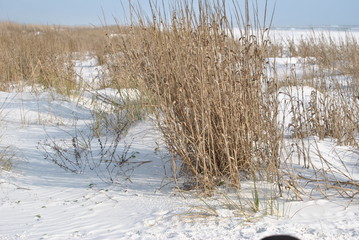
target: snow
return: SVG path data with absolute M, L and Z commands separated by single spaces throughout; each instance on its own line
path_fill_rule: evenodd
M 91 170 L 88 166 L 79 173 L 65 171 L 46 157 L 45 148 L 50 153 L 53 149 L 44 143 L 49 140 L 70 146 L 74 135 L 87 139 L 91 132 L 95 121 L 94 111 L 100 109 L 110 113 L 111 108 L 107 100 L 121 104 L 126 100 L 133 101 L 141 97 L 137 89 L 98 89 L 104 70 L 94 58 L 87 57 L 75 61 L 75 69 L 80 79 L 95 85 L 97 90 L 86 91 L 79 97 L 74 99 L 44 90 L 39 93 L 30 89 L 14 92 L 0 92 L 0 149 L 10 146 L 10 150 L 14 153 L 12 171 L 0 171 L 0 239 L 258 239 L 273 234 L 290 234 L 302 239 L 353 240 L 359 238 L 359 210 L 356 197 L 347 199 L 334 195 L 327 199 L 323 198 L 313 190 L 313 199 L 308 197 L 302 201 L 283 199 L 272 202 L 265 194 L 268 183 L 258 183 L 258 188 L 263 190 L 260 195 L 260 207 L 278 212 L 274 216 L 261 213 L 246 216 L 226 199 L 236 199 L 238 193 L 221 190 L 213 197 L 204 199 L 195 192 L 181 192 L 176 189 L 172 178 L 170 157 L 165 148 L 154 122 L 149 118 L 133 125 L 119 143 L 116 153 L 120 157 L 129 146 L 128 154 L 133 154 L 130 162 L 122 167 L 120 174 L 110 175 L 102 167 L 98 172 Z M 355 148 L 336 145 L 332 139 L 318 140 L 312 136 L 304 140 L 313 152 L 311 163 L 319 168 L 329 167 L 320 165 L 320 160 L 315 151 L 318 147 L 335 168 L 334 176 L 343 180 L 359 178 L 359 152 Z M 315 89 L 305 86 L 299 89 L 295 87 L 285 87 L 280 89 L 278 95 L 280 105 L 278 121 L 280 126 L 284 126 L 287 135 L 291 134 L 290 110 L 293 99 L 301 102 L 300 106 L 307 107 Z M 278 59 L 277 64 L 282 65 L 303 63 L 304 59 Z M 248 197 L 251 193 L 250 182 L 241 197 L 244 205 L 251 205 Z M 96 138 L 88 141 L 95 153 L 101 150 Z M 294 167 L 303 174 L 311 175 L 310 171 L 295 162 Z M 98 139 L 109 144 L 113 140 L 113 136 L 105 135 Z M 104 179 L 109 176 L 114 177 L 114 184 Z M 107 149 L 111 149 L 111 145 L 106 145 Z M 239 205 L 239 199 L 233 202 Z
M 290 28 L 288 29 L 276 29 L 270 30 L 270 31 L 269 35 L 273 42 L 289 41 L 288 40 L 295 42 L 293 43 L 299 43 L 299 41 L 312 38 L 316 39 L 320 39 L 322 36 L 327 37 L 331 37 L 332 40 L 340 42 L 340 41 L 345 39 L 347 37 L 352 37 L 357 40 L 359 39 L 359 31 L 351 31 L 350 29 L 346 30 L 336 31 L 332 31 L 325 29 L 300 29 Z
M 288 41 L 292 42 L 296 44 L 303 40 L 315 39 L 319 40 L 323 37 L 330 37 L 334 41 L 340 42 L 348 37 L 354 39 L 359 40 L 359 32 L 357 28 L 340 29 L 340 28 L 334 29 L 316 28 L 273 28 L 265 32 L 266 35 L 264 36 L 270 38 L 271 42 L 276 43 L 288 43 Z M 236 38 L 240 38 L 243 31 L 238 28 L 233 28 L 233 34 Z M 258 29 L 256 29 L 253 34 L 257 36 Z
M 98 59 L 93 57 L 92 54 L 87 52 L 87 53 L 80 54 L 82 53 L 76 53 L 72 55 L 77 59 L 73 60 L 74 70 L 77 76 L 77 80 L 79 84 L 80 83 L 85 84 L 87 88 L 91 86 L 93 88 L 97 88 L 101 86 L 106 80 L 106 76 L 108 75 L 108 72 L 104 66 L 99 65 Z

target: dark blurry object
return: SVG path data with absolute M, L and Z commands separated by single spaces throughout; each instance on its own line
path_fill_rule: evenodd
M 298 238 L 287 235 L 275 235 L 267 237 L 266 237 L 260 240 L 301 240 L 299 239 Z

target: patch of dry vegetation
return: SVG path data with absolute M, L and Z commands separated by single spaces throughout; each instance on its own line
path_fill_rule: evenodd
M 331 165 L 327 170 L 319 169 L 311 165 L 309 148 L 306 144 L 306 137 L 317 136 L 321 140 L 331 136 L 338 144 L 358 147 L 359 117 L 359 46 L 357 40 L 349 35 L 344 39 L 335 39 L 329 36 L 312 36 L 297 42 L 291 40 L 281 43 L 271 43 L 267 37 L 267 30 L 256 29 L 243 31 L 241 37 L 236 37 L 224 3 L 207 1 L 201 2 L 196 9 L 189 1 L 177 1 L 169 16 L 161 15 L 161 11 L 154 7 L 150 17 L 144 16 L 140 11 L 132 16 L 137 24 L 127 27 L 75 28 L 55 26 L 35 26 L 0 23 L 0 82 L 3 89 L 13 84 L 22 83 L 26 85 L 39 84 L 67 94 L 78 87 L 73 62 L 76 53 L 91 53 L 109 72 L 109 86 L 117 89 L 126 88 L 137 88 L 143 97 L 135 103 L 127 104 L 126 109 L 143 117 L 143 108 L 149 109 L 157 115 L 158 124 L 168 148 L 172 154 L 173 170 L 186 175 L 185 188 L 197 188 L 209 193 L 219 185 L 240 188 L 244 180 L 253 180 L 256 192 L 256 182 L 263 180 L 272 183 L 276 189 L 271 188 L 273 199 L 287 190 L 300 199 L 305 195 L 304 184 L 316 182 L 328 189 L 349 192 L 351 197 L 358 193 L 357 180 L 353 179 L 333 181 L 331 176 L 337 176 L 338 170 Z M 297 95 L 303 95 L 303 87 L 310 86 L 314 89 L 308 105 L 296 97 L 290 96 L 289 102 L 293 132 L 290 140 L 284 138 L 284 131 L 278 124 L 279 104 L 278 99 L 281 89 L 294 85 L 299 89 Z M 298 75 L 295 69 L 288 69 L 288 75 L 284 77 L 276 74 L 268 75 L 268 57 L 284 57 L 304 58 L 306 63 L 301 65 L 303 74 Z M 315 177 L 303 180 L 293 168 L 296 156 L 306 159 L 304 166 L 313 168 Z M 324 164 L 330 166 L 318 149 L 318 153 Z M 237 11 L 236 18 L 240 26 L 241 13 Z M 293 148 L 287 155 L 288 140 Z M 177 162 L 178 158 L 182 164 L 179 171 Z M 277 73 L 275 67 L 270 71 Z M 258 195 L 252 201 L 258 201 Z
M 159 126 L 171 152 L 183 161 L 182 170 L 191 177 L 188 184 L 208 190 L 224 182 L 230 186 L 240 187 L 241 176 L 254 176 L 274 181 L 278 178 L 278 169 L 279 165 L 278 150 L 281 140 L 277 127 L 275 114 L 276 104 L 271 96 L 262 91 L 271 82 L 263 75 L 266 48 L 264 39 L 259 39 L 253 35 L 243 36 L 239 41 L 234 38 L 225 14 L 226 10 L 224 5 L 211 6 L 207 3 L 199 3 L 199 12 L 195 13 L 187 2 L 173 11 L 169 24 L 157 14 L 147 23 L 142 19 L 128 40 L 118 47 L 123 54 L 126 61 L 121 68 L 128 76 L 141 82 L 153 96 L 159 109 Z
M 358 65 L 359 45 L 356 38 L 348 33 L 343 37 L 326 34 L 314 34 L 302 38 L 299 42 L 292 40 L 275 45 L 272 49 L 272 56 L 281 57 L 283 56 L 300 58 L 306 61 L 302 64 L 300 69 L 303 73 L 299 75 L 294 71 L 288 69 L 289 74 L 286 78 L 278 80 L 278 87 L 287 86 L 310 86 L 318 90 L 312 93 L 312 102 L 306 112 L 306 116 L 300 116 L 300 112 L 293 110 L 292 112 L 296 114 L 296 118 L 302 121 L 298 126 L 297 132 L 302 136 L 319 136 L 321 140 L 326 137 L 332 137 L 337 140 L 339 145 L 345 145 L 358 146 L 359 116 L 359 69 Z M 294 103 L 291 105 L 299 108 L 298 103 Z
M 306 137 L 319 136 L 320 140 L 330 136 L 341 144 L 358 146 L 358 105 L 355 99 L 357 95 L 356 59 L 357 42 L 349 38 L 334 45 L 330 37 L 327 41 L 320 37 L 317 43 L 311 39 L 299 43 L 289 42 L 289 51 L 286 44 L 268 44 L 265 29 L 257 36 L 244 33 L 238 38 L 234 38 L 228 18 L 225 6 L 215 1 L 200 3 L 196 12 L 190 3 L 185 1 L 177 4 L 170 17 L 163 19 L 158 9 L 153 9 L 152 16 L 145 18 L 139 13 L 134 21 L 139 23 L 126 37 L 112 46 L 121 55 L 118 64 L 120 79 L 127 79 L 142 87 L 141 92 L 148 92 L 153 105 L 159 109 L 158 123 L 168 147 L 173 156 L 173 168 L 177 171 L 175 161 L 178 157 L 182 161 L 181 172 L 187 174 L 187 187 L 204 189 L 205 193 L 224 183 L 229 186 L 240 187 L 243 180 L 250 179 L 255 181 L 264 180 L 275 183 L 281 193 L 287 189 L 300 199 L 306 194 L 301 180 L 291 168 L 295 160 L 294 155 L 285 154 L 284 134 L 278 124 L 278 94 L 282 86 L 296 86 L 300 89 L 308 85 L 314 87 L 309 105 L 295 98 L 290 98 L 293 127 L 293 137 L 296 155 L 309 159 L 311 152 L 305 144 Z M 281 57 L 284 52 L 289 53 L 292 57 L 299 56 L 309 62 L 303 65 L 303 76 L 297 76 L 295 69 L 288 69 L 291 74 L 282 80 L 278 75 L 268 76 L 266 61 L 267 57 Z M 325 182 L 332 186 L 333 182 L 325 181 L 337 171 L 334 166 L 309 181 L 320 183 Z M 345 87 L 335 73 L 339 68 L 349 86 Z M 357 191 L 356 185 L 352 184 L 346 191 Z
M 9 22 L 2 22 L 0 25 L 0 70 L 1 74 L 0 79 L 1 88 L 5 89 L 12 85 L 17 85 L 20 83 L 26 86 L 35 84 L 39 84 L 47 88 L 55 88 L 59 93 L 69 94 L 71 90 L 76 89 L 77 85 L 73 60 L 77 59 L 76 53 L 85 54 L 96 56 L 100 64 L 104 64 L 106 56 L 109 53 L 108 44 L 112 32 L 125 32 L 127 28 L 111 27 L 75 27 L 53 26 L 25 25 L 17 24 Z

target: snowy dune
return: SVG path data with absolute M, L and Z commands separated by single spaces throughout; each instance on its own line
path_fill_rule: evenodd
M 105 111 L 111 111 L 107 103 L 95 97 L 99 93 L 107 96 L 113 101 L 121 104 L 124 98 L 136 99 L 140 93 L 134 89 L 118 91 L 114 89 L 104 89 L 86 92 L 76 99 L 72 99 L 46 91 L 37 94 L 30 89 L 19 92 L 0 92 L 0 149 L 10 146 L 10 150 L 16 155 L 13 159 L 14 165 L 11 171 L 0 171 L 0 239 L 169 239 L 241 239 L 256 240 L 272 234 L 290 234 L 305 240 L 325 239 L 330 240 L 359 240 L 359 208 L 356 202 L 358 198 L 348 199 L 333 196 L 329 199 L 323 199 L 313 192 L 313 199 L 307 198 L 302 201 L 278 201 L 274 209 L 279 213 L 274 216 L 259 214 L 248 217 L 239 216 L 235 210 L 225 206 L 219 195 L 204 201 L 193 193 L 179 193 L 171 177 L 170 158 L 165 149 L 155 125 L 151 119 L 144 120 L 131 127 L 127 135 L 120 141 L 117 154 L 121 155 L 126 147 L 130 146 L 129 153 L 134 156 L 130 163 L 122 168 L 124 174 L 116 175 L 115 184 L 104 181 L 107 173 L 93 171 L 87 168 L 79 174 L 66 171 L 47 159 L 42 147 L 46 139 L 71 142 L 73 135 L 79 132 L 85 135 L 90 132 L 94 119 L 93 109 L 101 108 Z M 337 146 L 333 140 L 328 138 L 321 141 L 313 137 L 305 139 L 305 144 L 320 148 L 322 153 L 340 167 L 343 161 L 351 168 L 341 170 L 354 179 L 359 180 L 358 150 L 349 147 Z M 75 61 L 75 70 L 79 76 L 79 80 L 96 85 L 104 72 L 95 60 L 87 58 Z M 291 94 L 296 96 L 306 106 L 310 100 L 310 96 L 313 89 L 306 87 L 300 90 L 306 94 L 299 95 L 295 89 L 281 89 L 282 93 L 279 97 L 281 105 L 279 120 L 289 114 L 287 97 Z M 301 62 L 301 59 L 285 59 L 277 59 L 278 67 L 288 64 Z M 203 217 L 203 209 L 210 213 L 208 205 L 213 207 L 215 213 Z M 285 122 L 278 122 L 283 126 L 290 126 L 290 115 Z M 312 162 L 319 162 L 319 158 L 313 150 Z M 295 168 L 305 174 L 307 170 L 298 164 Z M 302 36 L 302 32 L 290 31 L 295 37 Z M 224 195 L 235 197 L 236 193 L 224 192 Z M 259 187 L 266 188 L 266 183 L 259 183 Z M 244 199 L 250 193 L 243 192 Z M 267 204 L 266 199 L 262 199 L 262 204 Z M 280 33 L 288 37 L 288 32 Z
M 352 37 L 359 41 L 359 29 L 357 28 L 340 29 L 336 30 L 323 28 L 316 28 L 274 28 L 269 31 L 269 37 L 272 42 L 279 42 L 291 40 L 297 43 L 302 39 L 307 39 L 312 37 L 317 38 L 324 36 L 329 36 L 335 40 L 340 41 L 338 40 L 343 40 L 347 37 Z M 233 31 L 234 37 L 235 35 L 238 39 L 241 35 L 241 30 L 235 28 Z

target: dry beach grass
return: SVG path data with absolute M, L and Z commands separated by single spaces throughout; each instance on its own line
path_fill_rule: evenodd
M 296 92 L 284 93 L 289 95 L 292 135 L 289 137 L 294 139 L 295 152 L 301 152 L 297 158 L 303 158 L 306 166 L 310 165 L 308 146 L 304 143 L 309 136 L 318 136 L 320 140 L 331 137 L 341 144 L 357 147 L 358 117 L 356 64 L 357 46 L 355 39 L 348 37 L 339 41 L 324 37 L 303 39 L 299 43 L 289 42 L 290 47 L 271 44 L 265 29 L 257 29 L 250 33 L 241 32 L 239 36 L 234 34 L 227 18 L 225 5 L 204 3 L 199 6 L 199 12 L 194 11 L 190 2 L 179 4 L 168 19 L 162 19 L 159 9 L 153 9 L 152 16 L 145 18 L 139 13 L 135 22 L 139 23 L 126 41 L 118 45 L 118 51 L 124 54 L 126 61 L 122 67 L 129 79 L 136 79 L 145 88 L 142 92 L 149 92 L 154 105 L 159 107 L 158 123 L 168 147 L 173 155 L 173 162 L 178 157 L 182 162 L 181 171 L 189 176 L 185 188 L 199 188 L 209 192 L 217 186 L 224 184 L 231 187 L 240 187 L 242 180 L 265 180 L 275 183 L 281 196 L 283 189 L 288 189 L 300 199 L 306 194 L 295 171 L 287 170 L 285 166 L 292 166 L 296 158 L 288 150 L 284 143 L 284 132 L 277 126 L 279 102 L 282 87 L 297 86 Z M 300 57 L 306 62 L 314 59 L 315 63 L 301 64 L 303 74 L 297 75 L 295 65 L 287 67 L 287 76 L 278 75 L 276 67 L 265 64 L 268 57 L 274 58 L 291 57 Z M 321 172 L 317 178 L 308 181 L 328 184 L 325 188 L 338 183 L 341 187 L 343 182 L 336 180 L 328 180 L 327 174 L 331 175 L 338 170 L 332 166 L 324 171 L 313 166 L 316 172 Z M 340 190 L 357 192 L 357 180 L 349 179 L 346 183 L 352 187 L 336 188 Z M 303 100 L 305 86 L 312 86 L 308 106 Z M 285 56 L 272 51 L 279 48 L 286 48 L 290 55 Z M 317 150 L 321 160 L 328 162 Z M 267 72 L 274 71 L 273 76 Z M 344 76 L 344 80 L 337 75 Z
M 107 67 L 110 76 L 104 86 L 119 89 L 126 87 L 137 88 L 144 95 L 143 102 L 130 103 L 128 108 L 138 113 L 139 107 L 156 115 L 159 128 L 172 157 L 174 173 L 185 174 L 185 180 L 179 186 L 180 190 L 199 189 L 209 195 L 218 187 L 224 185 L 229 188 L 241 188 L 242 182 L 250 180 L 252 184 L 254 208 L 258 207 L 257 183 L 263 181 L 273 183 L 271 199 L 281 196 L 288 191 L 298 200 L 311 195 L 304 187 L 313 183 L 313 187 L 327 197 L 327 190 L 336 190 L 340 195 L 354 198 L 359 192 L 358 179 L 351 179 L 321 153 L 320 141 L 330 137 L 339 145 L 348 145 L 358 149 L 359 111 L 358 101 L 359 91 L 359 47 L 356 39 L 349 36 L 338 41 L 328 36 L 313 36 L 298 42 L 290 40 L 283 43 L 271 42 L 266 29 L 258 27 L 250 32 L 244 32 L 239 36 L 234 33 L 225 6 L 217 2 L 212 4 L 202 3 L 197 13 L 189 1 L 178 1 L 176 7 L 169 18 L 161 17 L 159 9 L 153 8 L 152 16 L 146 17 L 139 12 L 133 16 L 135 24 L 130 27 L 104 27 L 92 28 L 20 25 L 12 23 L 0 23 L 0 82 L 2 90 L 8 90 L 11 86 L 40 84 L 46 88 L 51 88 L 62 94 L 70 95 L 84 85 L 78 83 L 73 67 L 74 53 L 89 53 L 97 57 L 99 63 Z M 284 128 L 289 126 L 278 126 L 280 104 L 278 100 L 284 89 L 292 86 L 298 87 L 298 95 L 304 95 L 304 87 L 312 86 L 310 105 L 305 105 L 303 101 L 287 92 L 289 104 L 291 134 L 286 135 Z M 268 64 L 268 58 L 301 58 L 305 63 L 301 64 L 303 74 L 298 75 L 294 65 L 287 66 L 285 77 L 277 73 L 277 66 Z M 322 167 L 311 163 L 307 138 L 318 137 L 314 142 Z M 299 174 L 294 166 L 308 168 L 311 176 Z M 237 22 L 241 25 L 241 13 L 237 11 Z M 287 137 L 291 143 L 288 149 Z
M 154 21 L 139 26 L 132 35 L 133 37 L 120 51 L 125 53 L 126 64 L 124 68 L 136 79 L 141 82 L 154 97 L 154 105 L 158 106 L 161 113 L 158 117 L 160 129 L 171 152 L 183 161 L 182 170 L 192 178 L 193 187 L 199 186 L 208 190 L 222 182 L 240 188 L 240 174 L 257 174 L 275 179 L 279 164 L 277 154 L 280 140 L 275 127 L 275 119 L 271 109 L 276 109 L 272 98 L 261 90 L 271 83 L 263 76 L 265 50 L 264 40 L 249 35 L 236 42 L 229 31 L 229 24 L 224 16 L 225 10 L 224 6 L 218 6 L 213 9 L 207 4 L 200 5 L 199 15 L 191 11 L 189 3 L 185 3 L 171 18 L 171 22 L 167 25 L 163 19 L 156 17 Z M 131 42 L 137 42 L 133 49 Z M 144 22 L 141 18 L 138 22 Z

